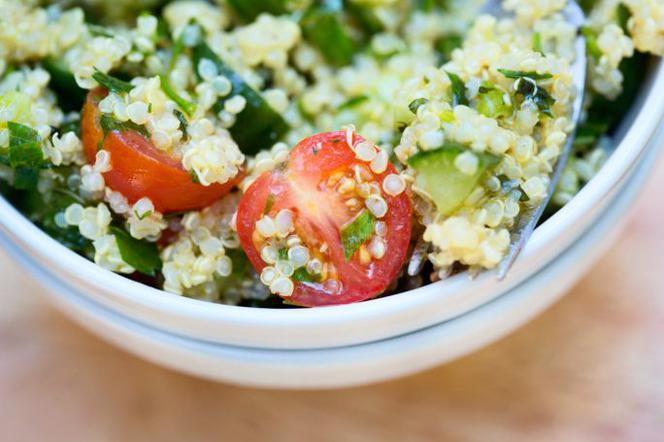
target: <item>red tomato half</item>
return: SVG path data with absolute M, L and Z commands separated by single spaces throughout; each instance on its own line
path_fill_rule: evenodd
M 387 195 L 382 188 L 384 178 L 397 172 L 390 163 L 382 174 L 373 174 L 368 163 L 357 159 L 355 153 L 347 144 L 345 132 L 332 132 L 315 135 L 300 142 L 292 151 L 285 168 L 262 174 L 247 190 L 240 201 L 237 217 L 237 227 L 242 247 L 259 274 L 266 266 L 260 251 L 266 240 L 256 229 L 256 223 L 266 214 L 273 218 L 283 209 L 289 209 L 293 214 L 295 233 L 312 254 L 326 265 L 326 269 L 316 281 L 295 281 L 293 295 L 284 298 L 290 303 L 303 306 L 315 306 L 343 304 L 369 299 L 380 295 L 397 276 L 405 260 L 411 235 L 411 202 L 405 191 L 397 196 Z M 355 194 L 339 190 L 343 178 L 355 179 L 355 183 L 371 183 L 387 204 L 387 213 L 380 219 L 374 218 L 374 222 L 382 221 L 386 229 L 382 236 L 386 252 L 379 260 L 373 255 L 367 260 L 366 248 L 370 243 L 371 237 L 347 260 L 341 233 L 365 211 L 364 201 Z M 354 135 L 353 144 L 364 141 L 360 136 Z M 358 168 L 363 179 L 357 180 Z M 352 197 L 360 203 L 353 205 Z
M 82 111 L 81 123 L 81 134 L 86 156 L 89 163 L 94 164 L 99 142 L 103 140 L 103 148 L 110 153 L 112 169 L 104 174 L 106 185 L 112 189 L 123 194 L 132 204 L 143 197 L 149 197 L 157 210 L 163 212 L 172 212 L 199 209 L 207 206 L 227 194 L 241 179 L 241 175 L 226 183 L 206 186 L 193 182 L 190 173 L 183 168 L 180 158 L 173 157 L 155 147 L 151 141 L 135 131 L 112 131 L 104 138 L 99 122 L 100 114 L 97 107 L 99 101 L 106 94 L 102 88 L 90 92 Z

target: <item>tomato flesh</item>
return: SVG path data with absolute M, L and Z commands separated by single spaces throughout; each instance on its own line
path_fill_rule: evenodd
M 104 137 L 99 121 L 100 115 L 97 104 L 105 95 L 104 89 L 97 89 L 90 92 L 82 111 L 81 122 L 81 136 L 87 160 L 93 165 L 99 145 L 110 154 L 112 169 L 103 174 L 106 185 L 110 188 L 123 194 L 131 204 L 144 197 L 149 197 L 157 210 L 164 213 L 199 209 L 207 206 L 229 193 L 241 178 L 241 174 L 224 184 L 217 183 L 207 186 L 194 182 L 189 172 L 183 168 L 180 158 L 171 156 L 155 147 L 151 141 L 135 131 L 112 131 Z
M 261 257 L 261 235 L 256 233 L 256 224 L 266 213 L 271 217 L 285 208 L 294 214 L 295 233 L 315 256 L 327 264 L 327 278 L 319 281 L 295 281 L 292 296 L 283 296 L 290 303 L 303 306 L 315 306 L 343 304 L 374 298 L 382 293 L 397 276 L 405 260 L 411 235 L 411 220 L 412 210 L 410 200 L 405 192 L 395 196 L 387 195 L 382 189 L 382 183 L 386 176 L 397 172 L 391 164 L 380 174 L 372 173 L 368 163 L 357 159 L 355 153 L 348 145 L 346 132 L 332 132 L 315 135 L 302 141 L 292 150 L 285 168 L 262 174 L 247 190 L 240 201 L 237 217 L 237 227 L 241 245 L 255 268 L 260 274 L 267 265 Z M 340 177 L 354 177 L 359 166 L 369 181 L 380 186 L 380 195 L 387 203 L 388 211 L 379 221 L 385 222 L 387 233 L 383 236 L 386 253 L 379 259 L 363 260 L 359 251 L 355 252 L 350 259 L 346 259 L 340 232 L 364 209 L 362 201 L 355 209 L 349 209 L 348 200 L 354 196 L 341 194 L 333 184 Z M 331 290 L 325 282 L 331 279 L 337 281 L 338 290 Z M 353 135 L 352 145 L 365 141 L 357 135 Z

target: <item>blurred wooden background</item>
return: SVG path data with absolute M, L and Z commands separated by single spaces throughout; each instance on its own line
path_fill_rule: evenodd
M 0 252 L 0 441 L 130 441 L 149 440 L 172 441 L 217 440 L 240 441 L 268 440 L 285 441 L 400 441 L 404 440 L 535 441 L 659 441 L 664 440 L 664 162 L 660 163 L 622 237 L 609 254 L 564 299 L 529 325 L 482 351 L 442 367 L 401 380 L 356 389 L 322 392 L 261 391 L 211 383 L 174 373 L 145 362 L 112 347 L 70 322 L 38 297 L 39 288 Z

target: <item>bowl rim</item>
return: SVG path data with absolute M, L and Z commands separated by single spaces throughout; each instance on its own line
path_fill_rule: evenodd
M 55 268 L 64 269 L 74 278 L 84 278 L 89 285 L 96 290 L 113 294 L 120 302 L 139 305 L 166 314 L 223 323 L 239 324 L 246 328 L 254 328 L 265 333 L 271 327 L 287 327 L 296 330 L 300 327 L 320 326 L 321 322 L 338 323 L 361 320 L 368 316 L 389 316 L 402 310 L 404 305 L 413 304 L 426 305 L 433 296 L 439 297 L 468 287 L 469 279 L 462 274 L 415 289 L 389 296 L 352 304 L 306 309 L 272 309 L 227 305 L 198 300 L 167 292 L 133 281 L 104 269 L 60 244 L 40 229 L 10 204 L 4 197 L 0 197 L 0 209 L 5 214 L 0 219 L 0 226 L 46 263 L 53 263 Z M 664 102 L 656 92 L 664 89 L 664 61 L 659 59 L 649 80 L 649 88 L 642 88 L 645 99 L 621 142 L 596 176 L 569 203 L 538 227 L 515 265 L 522 266 L 537 254 L 547 243 L 556 239 L 560 230 L 573 223 L 578 216 L 588 210 L 618 183 L 640 156 L 664 114 Z M 486 272 L 476 277 L 472 284 L 495 277 L 495 272 Z
M 604 215 L 597 224 L 589 227 L 582 240 L 573 244 L 543 270 L 525 281 L 512 291 L 452 320 L 438 323 L 424 329 L 376 342 L 331 349 L 281 350 L 242 348 L 192 339 L 156 329 L 107 309 L 49 275 L 29 257 L 16 250 L 14 243 L 8 245 L 44 279 L 44 283 L 55 284 L 55 290 L 50 296 L 70 317 L 100 337 L 134 354 L 177 371 L 212 380 L 262 388 L 317 389 L 356 386 L 379 382 L 415 373 L 458 358 L 493 342 L 526 323 L 558 299 L 611 244 L 603 242 L 599 248 L 588 246 L 598 237 L 617 237 L 616 225 L 622 227 L 620 214 L 632 208 L 636 196 L 651 175 L 652 165 L 641 160 L 639 170 L 645 174 L 631 176 L 625 192 L 603 211 Z M 661 156 L 664 144 L 649 152 L 648 159 Z M 574 265 L 580 255 L 584 258 L 581 266 Z

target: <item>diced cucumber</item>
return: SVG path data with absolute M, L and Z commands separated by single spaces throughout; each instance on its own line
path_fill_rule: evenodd
M 460 144 L 449 143 L 438 149 L 418 153 L 409 159 L 408 164 L 417 171 L 416 180 L 416 185 L 428 193 L 431 197 L 439 212 L 444 215 L 449 215 L 461 207 L 465 200 L 473 191 L 486 171 L 500 162 L 500 157 L 487 153 L 473 153 L 479 158 L 477 170 L 473 175 L 464 174 L 456 167 L 455 160 L 462 153 L 469 150 Z
M 337 67 L 350 64 L 356 51 L 356 47 L 355 43 L 348 33 L 341 19 L 343 11 L 343 2 L 340 0 L 317 0 L 313 6 L 306 11 L 301 20 L 300 23 L 304 36 L 313 46 L 317 47 L 329 63 Z
M 43 60 L 42 64 L 45 70 L 49 72 L 51 78 L 49 84 L 50 88 L 54 91 L 58 98 L 58 102 L 60 106 L 65 112 L 74 111 L 80 111 L 85 101 L 86 97 L 87 91 L 79 87 L 72 72 L 63 60 L 51 58 Z
M 31 116 L 31 98 L 26 94 L 16 91 L 8 91 L 0 96 L 0 111 L 9 110 L 11 107 L 12 120 L 18 122 L 26 122 Z M 0 128 L 4 128 L 8 124 L 0 122 Z
M 458 34 L 450 34 L 444 36 L 437 40 L 435 44 L 435 48 L 440 55 L 440 62 L 445 63 L 451 60 L 452 52 L 456 49 L 461 47 L 463 42 L 463 37 Z
M 513 113 L 514 107 L 509 96 L 506 101 L 506 93 L 491 84 L 483 84 L 480 88 L 477 97 L 476 110 L 483 115 L 492 118 L 510 117 Z
M 225 101 L 233 96 L 240 95 L 246 99 L 246 105 L 243 111 L 237 115 L 236 123 L 229 129 L 233 138 L 245 154 L 254 155 L 260 151 L 271 147 L 283 135 L 289 130 L 289 126 L 282 116 L 269 106 L 262 96 L 247 84 L 240 75 L 232 69 L 205 43 L 200 43 L 195 47 L 193 56 L 194 66 L 198 66 L 201 59 L 207 59 L 215 63 L 220 74 L 225 76 L 231 81 L 232 87 L 231 93 L 225 98 L 218 101 L 213 109 L 218 112 L 222 110 Z
M 374 8 L 368 5 L 357 4 L 351 0 L 346 2 L 345 7 L 350 18 L 357 20 L 356 21 L 364 32 L 369 35 L 375 34 L 384 30 L 384 26 L 382 22 L 375 12 Z

